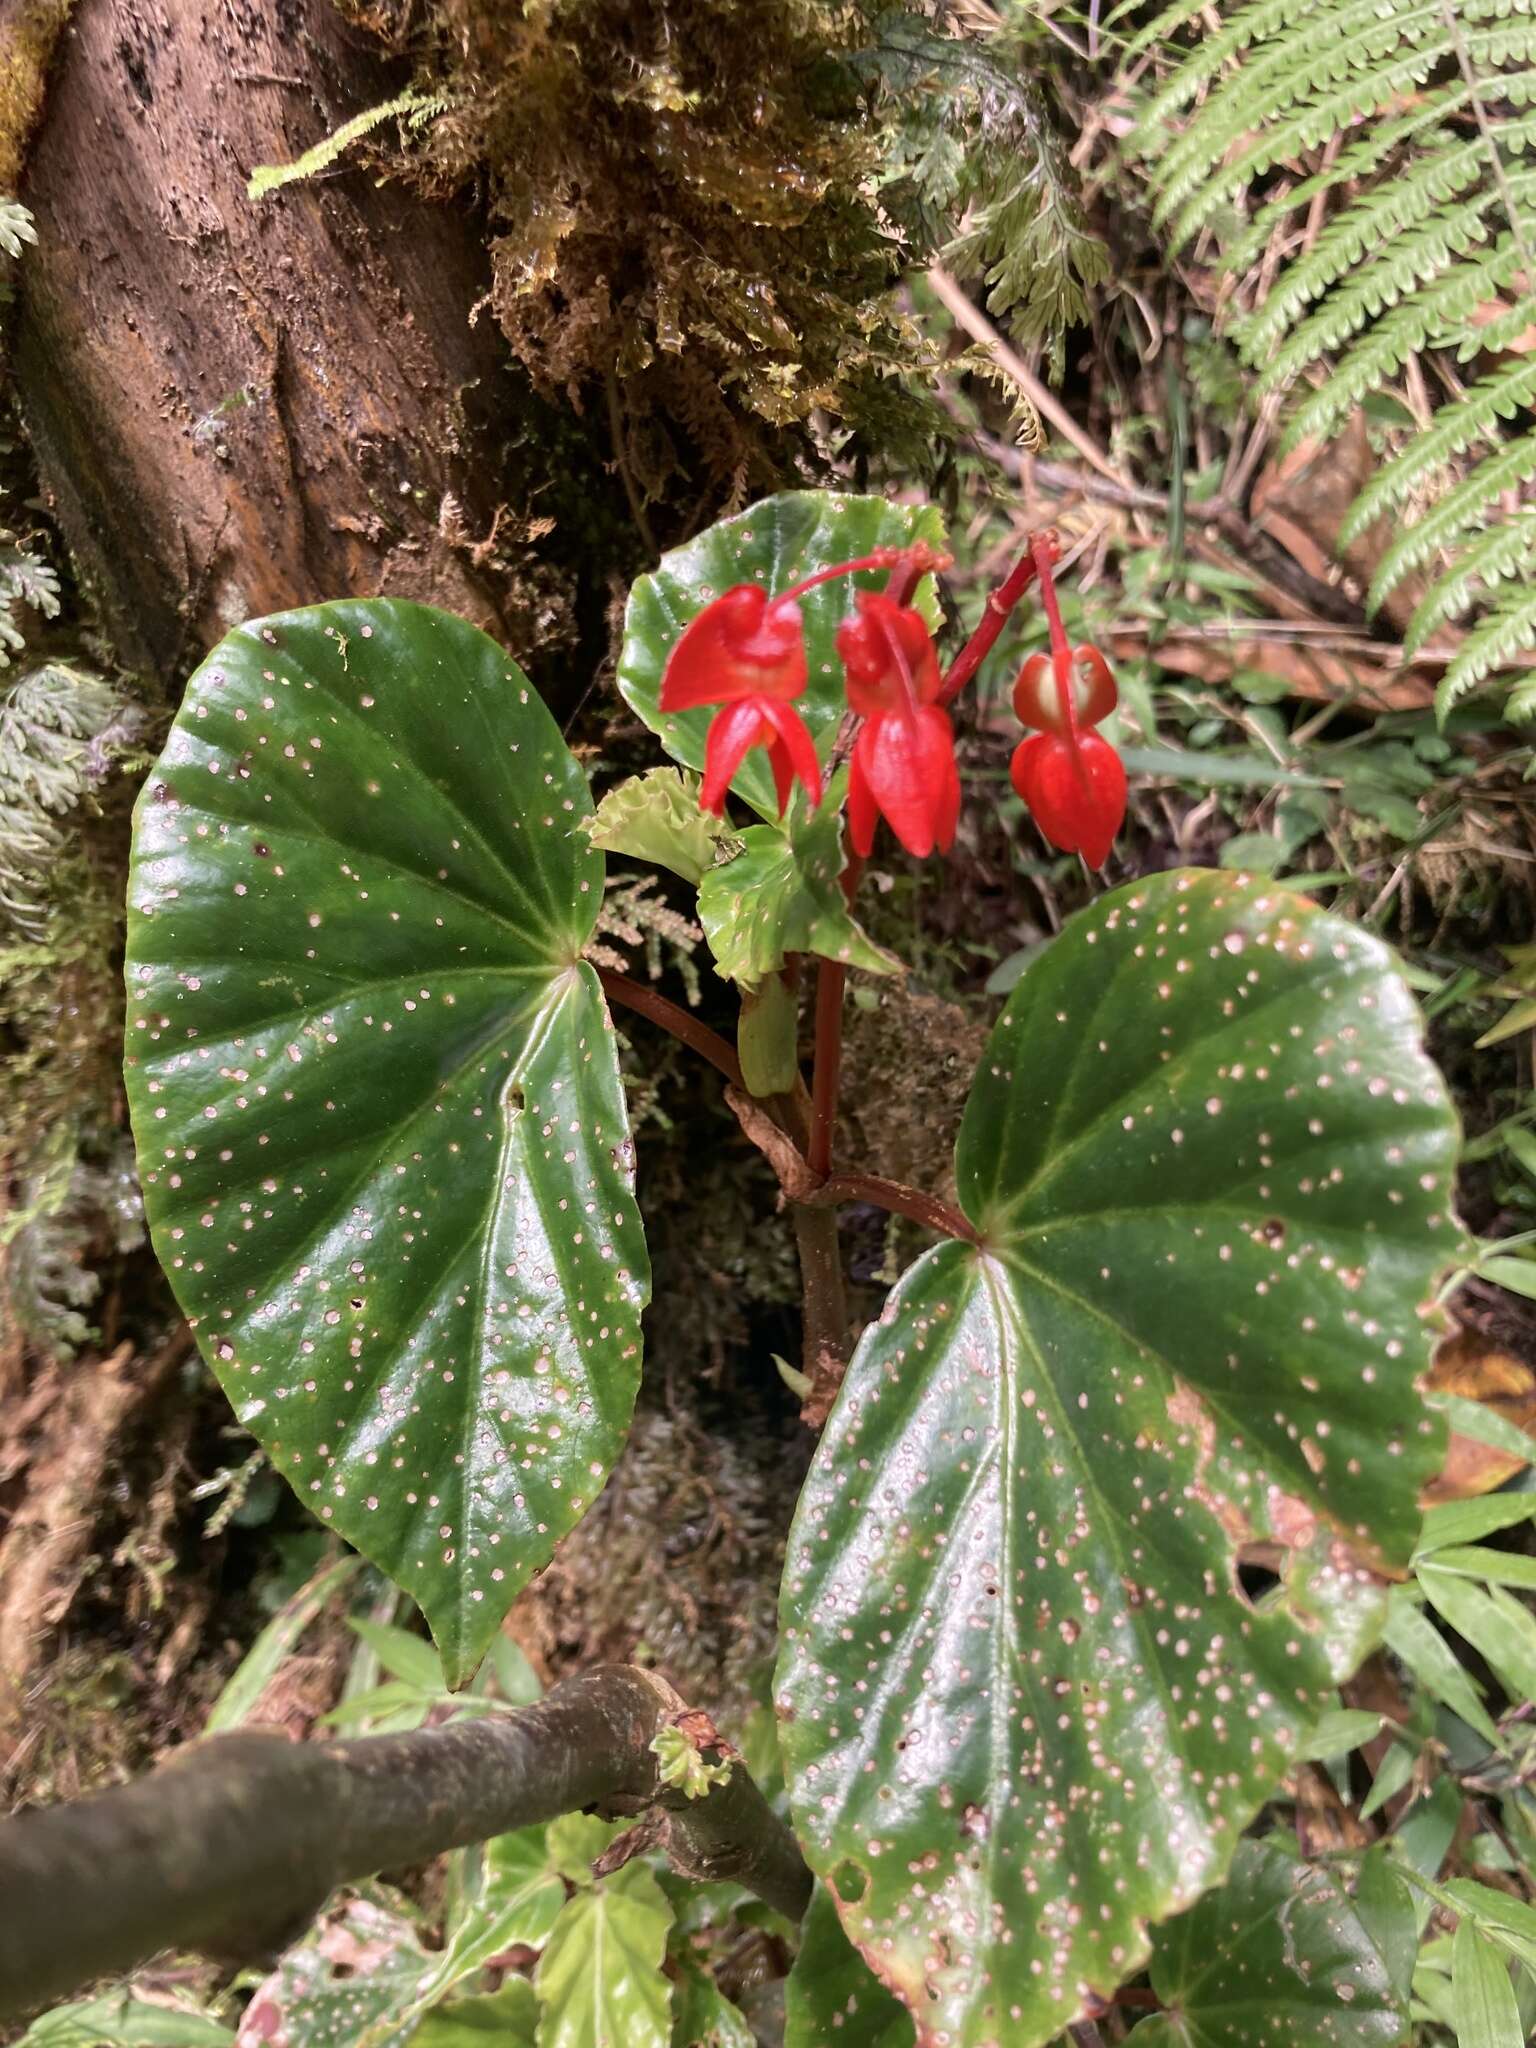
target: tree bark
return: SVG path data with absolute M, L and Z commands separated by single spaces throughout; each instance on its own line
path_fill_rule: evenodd
M 21 196 L 36 214 L 39 242 L 23 259 L 12 365 L 28 433 L 63 536 L 125 662 L 167 680 L 241 618 L 328 597 L 386 592 L 443 604 L 496 632 L 520 655 L 570 636 L 570 563 L 593 497 L 617 492 L 600 470 L 607 445 L 543 404 L 507 369 L 494 321 L 470 321 L 490 282 L 481 225 L 468 205 L 437 206 L 397 183 L 382 190 L 355 152 L 326 174 L 254 203 L 244 188 L 256 163 L 291 160 L 350 116 L 399 92 L 405 77 L 371 53 L 326 0 L 80 0 L 59 41 Z M 558 529 L 535 559 L 527 514 L 552 516 Z M 37 0 L 0 0 L 0 37 L 15 16 Z
M 625 1815 L 658 1806 L 666 1816 L 662 1841 L 678 1867 L 692 1877 L 739 1882 L 795 1920 L 808 1904 L 812 1881 L 793 1838 L 738 1762 L 727 1779 L 693 1800 L 661 1783 L 651 1743 L 661 1729 L 691 1719 L 666 1682 L 635 1667 L 609 1665 L 567 1680 L 533 1707 L 397 1736 L 300 1745 L 254 1731 L 196 1743 L 135 1785 L 0 1823 L 0 2019 L 11 2018 L 65 1995 L 97 1975 L 129 1969 L 163 1947 L 195 1948 L 231 1961 L 260 1960 L 297 1939 L 335 1886 L 581 1808 Z

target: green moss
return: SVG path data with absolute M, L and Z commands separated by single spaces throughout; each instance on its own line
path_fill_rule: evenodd
M 30 141 L 42 110 L 48 71 L 56 43 L 73 9 L 74 0 L 25 0 L 0 27 L 0 193 L 15 194 L 20 186 Z

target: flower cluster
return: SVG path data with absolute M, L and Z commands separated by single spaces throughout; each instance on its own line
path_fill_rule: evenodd
M 1092 868 L 1102 867 L 1125 815 L 1127 783 L 1123 764 L 1112 746 L 1093 729 L 1117 706 L 1118 692 L 1103 654 L 1091 644 L 1070 647 L 1058 606 L 1050 560 L 1037 539 L 1035 554 L 1050 636 L 1050 652 L 1027 658 L 1014 685 L 1013 706 L 1022 724 L 1038 730 L 1015 749 L 1010 768 L 1011 781 L 1047 839 L 1063 851 L 1080 853 Z
M 817 584 L 875 567 L 892 572 L 887 591 L 859 590 L 835 637 L 854 725 L 849 762 L 848 829 L 854 853 L 867 857 L 881 816 L 907 850 L 920 857 L 952 846 L 959 816 L 960 788 L 948 702 L 975 670 L 1028 581 L 1039 577 L 1052 651 L 1024 662 L 1012 698 L 1022 723 L 1038 728 L 1013 754 L 1011 780 L 1050 842 L 1101 867 L 1124 817 L 1125 771 L 1113 748 L 1093 729 L 1115 707 L 1118 692 L 1100 651 L 1067 643 L 1052 580 L 1055 540 L 1041 535 L 989 607 L 987 621 L 944 677 L 925 618 L 908 600 L 918 577 L 943 563 L 925 545 L 891 548 L 823 570 L 773 597 L 756 584 L 737 585 L 712 600 L 690 621 L 671 652 L 661 683 L 660 708 L 668 714 L 718 705 L 706 742 L 701 806 L 720 816 L 732 779 L 753 747 L 765 748 L 782 813 L 798 780 L 814 806 L 822 800 L 823 772 L 813 737 L 794 704 L 809 682 L 800 598 Z

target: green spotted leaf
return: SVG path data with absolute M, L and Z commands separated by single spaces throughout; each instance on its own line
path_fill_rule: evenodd
M 1140 2024 L 1131 2035 L 1136 2048 L 1248 2048 L 1260 2040 L 1269 2048 L 1396 2048 L 1410 2038 L 1406 2006 L 1391 1984 L 1386 1965 L 1337 1879 L 1266 1842 L 1241 1842 L 1226 1883 L 1156 1933 L 1151 1963 L 1152 1986 L 1168 2011 Z
M 1041 2044 L 1135 1971 L 1148 1952 L 1146 1926 L 1188 1906 L 1223 1874 L 1240 1835 L 1363 1643 L 1356 1592 L 1366 1561 L 1403 1569 L 1419 1533 L 1418 1488 L 1436 1468 L 1443 1432 L 1415 1392 L 1428 1347 L 1421 1305 L 1460 1244 L 1448 1201 L 1458 1130 L 1406 988 L 1381 944 L 1284 889 L 1210 872 L 1166 875 L 1104 897 L 1029 965 L 979 1064 L 957 1148 L 958 1194 L 983 1243 L 939 1246 L 912 1267 L 859 1347 L 818 1450 L 790 1538 L 782 1598 L 781 1739 L 800 1837 L 856 1945 L 935 2037 L 957 2048 Z M 1237 1581 L 1237 1551 L 1251 1537 L 1283 1545 L 1297 1561 L 1272 1596 L 1251 1606 Z M 1330 1532 L 1330 1575 L 1317 1565 L 1321 1533 Z
M 614 1036 L 594 971 L 581 960 L 602 894 L 603 860 L 577 826 L 591 811 L 585 783 L 546 709 L 502 650 L 466 622 L 410 603 L 368 599 L 257 620 L 231 634 L 199 669 L 137 808 L 129 909 L 127 1084 L 153 1240 L 199 1342 L 239 1414 L 307 1505 L 392 1576 L 425 1611 L 452 1684 L 471 1676 L 510 1601 L 593 1499 L 621 1446 L 632 1410 L 648 1276 Z
M 537 2048 L 669 2048 L 671 2034 L 670 1983 L 662 1968 L 672 1912 L 652 1870 L 636 1861 L 570 1899 L 560 1913 L 538 1966 L 534 1982 L 541 2008 Z
M 834 2041 L 842 2048 L 913 2048 L 915 2033 L 912 2016 L 875 1975 L 850 1942 L 826 1887 L 818 1882 L 802 1925 L 800 1948 L 785 1985 L 785 2048 L 822 2048 Z
M 878 497 L 845 496 L 819 491 L 794 491 L 771 497 L 720 523 L 663 557 L 656 570 L 636 582 L 629 597 L 618 667 L 618 687 L 631 708 L 660 738 L 668 754 L 688 768 L 702 770 L 711 708 L 664 716 L 658 706 L 666 658 L 686 625 L 711 600 L 736 584 L 753 581 L 775 595 L 822 568 L 916 540 L 942 546 L 943 524 L 936 508 L 899 505 Z M 875 569 L 819 586 L 800 599 L 810 680 L 796 704 L 826 761 L 846 706 L 841 662 L 835 651 L 835 631 L 852 608 L 852 590 L 884 587 L 889 572 Z M 778 818 L 778 804 L 765 753 L 757 749 L 749 755 L 732 783 L 734 792 L 766 818 Z M 915 600 L 935 626 L 939 619 L 931 578 L 924 578 Z
M 840 814 L 826 806 L 812 816 L 795 815 L 784 825 L 749 826 L 740 836 L 738 853 L 706 873 L 699 887 L 698 913 L 720 974 L 750 991 L 781 966 L 790 952 L 809 952 L 875 973 L 898 973 L 901 962 L 873 942 L 850 915 L 838 880 L 844 865 Z

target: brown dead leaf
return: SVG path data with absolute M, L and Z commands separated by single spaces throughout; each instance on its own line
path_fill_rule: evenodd
M 1397 530 L 1392 519 L 1380 519 L 1342 551 L 1338 542 L 1346 514 L 1377 467 L 1364 412 L 1357 410 L 1342 433 L 1323 443 L 1309 438 L 1264 468 L 1254 483 L 1249 512 L 1253 524 L 1287 550 L 1307 573 L 1325 582 L 1342 583 L 1361 600 Z M 1409 578 L 1399 583 L 1383 602 L 1382 613 L 1398 630 L 1404 629 L 1427 585 L 1423 578 Z
M 1355 655 L 1345 656 L 1310 647 L 1305 641 L 1262 637 L 1168 637 L 1157 644 L 1155 658 L 1160 667 L 1210 683 L 1226 683 L 1240 669 L 1260 669 L 1285 679 L 1293 696 L 1322 702 L 1351 697 L 1365 710 L 1395 711 L 1427 709 L 1433 703 L 1436 686 L 1424 670 L 1402 668 Z M 1142 635 L 1118 634 L 1111 636 L 1111 650 L 1116 660 L 1127 661 L 1145 656 L 1148 647 Z
M 1527 1459 L 1452 1432 L 1443 1469 L 1424 1491 L 1425 1505 L 1477 1497 L 1495 1489 L 1536 1457 L 1536 1369 L 1469 1328 L 1450 1337 L 1438 1348 L 1427 1382 L 1430 1389 L 1479 1402 L 1533 1438 L 1531 1457 Z

